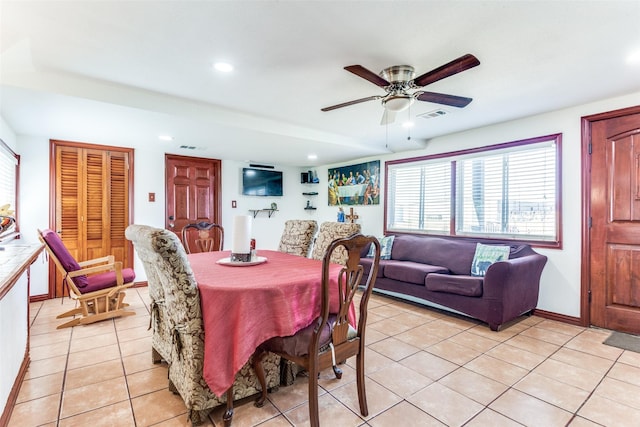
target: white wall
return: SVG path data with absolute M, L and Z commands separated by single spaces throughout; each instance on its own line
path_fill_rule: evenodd
M 16 135 L 12 129 L 8 125 L 0 115 L 0 137 L 10 148 L 16 152 L 16 146 L 17 144 L 16 139 Z
M 327 170 L 331 167 L 381 159 L 381 172 L 384 173 L 384 162 L 393 159 L 420 156 L 523 139 L 555 133 L 563 133 L 562 173 L 563 185 L 563 250 L 537 249 L 550 258 L 542 276 L 538 308 L 569 316 L 580 317 L 581 212 L 581 141 L 580 120 L 582 116 L 628 107 L 640 104 L 640 93 L 606 100 L 432 139 L 422 150 L 358 159 L 344 163 L 315 167 L 321 184 L 311 187 L 300 183 L 300 173 L 310 168 L 275 167 L 284 172 L 284 197 L 244 197 L 240 193 L 240 170 L 247 163 L 227 160 L 223 160 L 222 223 L 225 229 L 231 229 L 234 215 L 247 215 L 249 209 L 265 208 L 275 201 L 280 209 L 270 218 L 262 212 L 252 222 L 258 249 L 276 249 L 286 219 L 312 218 L 319 222 L 336 220 L 337 208 L 327 205 Z M 49 145 L 48 138 L 17 135 L 17 151 L 22 156 L 21 197 L 21 227 L 28 244 L 36 239 L 35 229 L 48 226 L 48 159 Z M 134 221 L 160 227 L 164 226 L 164 154 L 144 147 L 135 147 Z M 384 213 L 382 200 L 379 206 L 356 206 L 364 234 L 382 235 Z M 306 191 L 318 191 L 319 195 L 311 199 L 317 211 L 304 210 L 307 198 L 300 193 Z M 46 284 L 32 283 L 32 295 L 46 293 Z M 156 192 L 156 203 L 149 203 L 147 199 L 148 192 Z M 224 246 L 230 249 L 231 235 L 227 233 Z M 144 274 L 142 268 L 136 263 L 136 271 L 140 279 Z M 231 200 L 237 200 L 237 209 L 231 209 Z M 1 138 L 7 131 L 3 122 Z

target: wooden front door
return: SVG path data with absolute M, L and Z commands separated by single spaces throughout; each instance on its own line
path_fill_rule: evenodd
M 220 224 L 221 216 L 221 160 L 171 155 L 166 154 L 165 158 L 166 172 L 166 204 L 165 228 L 174 232 L 181 238 L 181 230 L 186 224 L 190 223 L 206 221 Z M 195 243 L 191 242 L 191 247 L 195 247 Z
M 590 196 L 591 214 L 589 274 L 591 296 L 590 321 L 592 325 L 625 332 L 640 333 L 640 107 L 626 110 L 613 116 L 595 117 L 590 121 L 591 133 L 591 165 Z
M 131 196 L 133 151 L 126 148 L 110 147 L 51 140 L 52 169 L 52 206 L 50 227 L 59 233 L 65 245 L 76 260 L 81 261 L 112 255 L 126 267 L 132 267 L 132 245 L 125 239 L 124 231 L 132 219 L 130 196 Z M 59 297 L 65 294 L 62 275 L 56 271 L 52 263 L 49 295 Z

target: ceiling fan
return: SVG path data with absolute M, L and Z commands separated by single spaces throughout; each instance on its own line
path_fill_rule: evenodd
M 424 101 L 462 108 L 472 102 L 471 98 L 418 90 L 409 94 L 410 90 L 417 89 L 479 65 L 480 61 L 474 56 L 470 54 L 466 54 L 433 70 L 414 78 L 415 74 L 413 67 L 408 65 L 398 65 L 386 68 L 378 75 L 360 65 L 345 66 L 344 69 L 384 89 L 388 93 L 384 95 L 375 95 L 323 108 L 320 111 L 328 111 L 364 102 L 380 99 L 385 110 L 380 124 L 389 124 L 394 122 L 396 113 L 405 110 L 416 100 Z

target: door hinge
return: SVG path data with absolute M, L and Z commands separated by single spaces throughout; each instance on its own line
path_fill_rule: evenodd
M 588 303 L 591 303 L 592 301 L 592 294 L 591 290 L 588 290 Z
M 588 154 L 592 154 L 592 143 L 589 143 L 588 146 Z
M 589 217 L 588 222 L 588 227 L 591 228 L 592 228 L 592 217 Z

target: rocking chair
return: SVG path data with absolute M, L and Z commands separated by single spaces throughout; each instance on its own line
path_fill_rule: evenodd
M 75 318 L 58 326 L 57 329 L 79 325 L 84 325 L 116 317 L 134 315 L 135 311 L 128 311 L 124 309 L 128 304 L 124 303 L 125 289 L 133 285 L 135 274 L 131 268 L 122 269 L 122 262 L 115 262 L 113 255 L 103 257 L 81 262 L 77 262 L 69 252 L 56 232 L 50 230 L 38 231 L 40 240 L 62 275 L 69 291 L 69 297 L 77 301 L 80 306 L 56 316 L 62 318 L 74 316 Z

